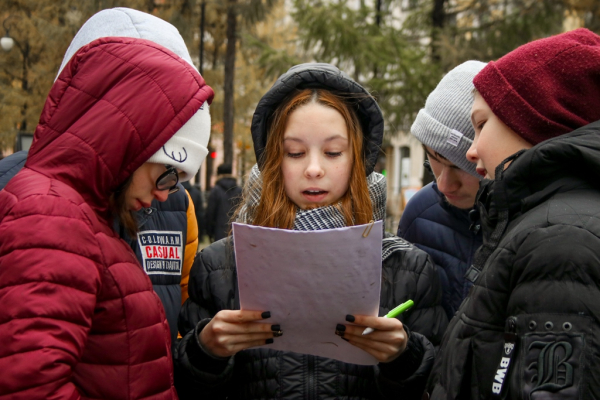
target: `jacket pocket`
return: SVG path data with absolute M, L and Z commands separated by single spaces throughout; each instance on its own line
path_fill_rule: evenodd
M 589 380 L 589 368 L 594 347 L 592 331 L 593 321 L 590 317 L 568 314 L 558 314 L 541 313 L 516 315 L 516 331 L 518 338 L 516 354 L 517 362 L 510 374 L 510 398 L 515 398 L 532 400 L 541 399 L 572 399 L 587 398 L 584 392 Z
M 487 348 L 490 344 L 494 345 L 502 335 L 503 327 L 490 324 L 471 319 L 463 313 L 453 319 L 445 335 L 445 341 L 440 350 L 448 354 L 439 354 L 435 369 L 433 374 L 435 386 L 431 385 L 431 398 L 440 399 L 478 399 L 479 395 L 478 383 L 481 379 L 480 372 L 481 368 L 475 356 L 481 352 L 489 357 L 493 353 Z

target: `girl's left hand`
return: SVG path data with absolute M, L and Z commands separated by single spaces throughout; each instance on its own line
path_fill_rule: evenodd
M 357 325 L 346 325 L 338 324 L 335 333 L 345 339 L 351 344 L 362 349 L 375 357 L 380 362 L 385 363 L 393 361 L 403 353 L 407 345 L 408 337 L 401 322 L 395 318 L 391 318 L 367 316 L 348 316 L 347 320 L 355 319 L 352 322 Z M 361 335 L 366 327 L 373 327 L 375 331 L 367 335 Z

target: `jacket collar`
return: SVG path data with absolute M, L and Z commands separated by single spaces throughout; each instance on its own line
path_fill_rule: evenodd
M 497 247 L 500 241 L 504 236 L 510 222 L 520 215 L 541 204 L 556 194 L 569 191 L 577 188 L 594 187 L 600 190 L 600 185 L 593 179 L 594 175 L 600 173 L 600 120 L 565 135 L 545 141 L 528 150 L 522 150 L 505 159 L 496 169 L 494 181 L 485 179 L 481 182 L 476 201 L 483 231 L 483 244 L 476 253 L 474 264 L 467 272 L 466 277 L 474 283 L 486 260 Z

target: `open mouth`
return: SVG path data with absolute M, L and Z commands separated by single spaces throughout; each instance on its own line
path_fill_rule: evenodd
M 317 190 L 306 190 L 302 192 L 304 193 L 303 194 L 311 196 L 316 196 L 323 195 L 327 193 L 327 191 Z
M 322 203 L 327 197 L 329 192 L 324 190 L 316 189 L 307 189 L 309 190 L 304 190 L 302 193 L 303 197 L 308 201 L 313 203 L 318 204 Z

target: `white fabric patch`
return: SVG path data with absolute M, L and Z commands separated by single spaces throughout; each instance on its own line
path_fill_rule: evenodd
M 452 129 L 449 136 L 448 135 L 447 143 L 455 147 L 457 147 L 463 135 L 462 133 L 456 130 Z
M 138 233 L 138 243 L 140 247 L 143 261 L 143 268 L 148 275 L 181 275 L 183 258 L 183 249 L 182 232 L 174 231 L 143 231 Z

